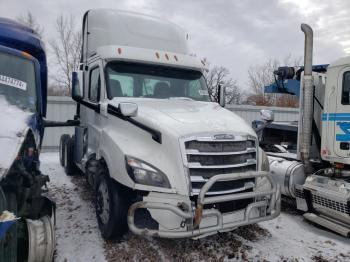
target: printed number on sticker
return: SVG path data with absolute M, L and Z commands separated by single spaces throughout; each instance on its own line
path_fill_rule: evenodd
M 27 88 L 27 83 L 17 79 L 2 75 L 0 75 L 0 84 L 1 84 L 17 88 L 22 90 L 26 90 Z

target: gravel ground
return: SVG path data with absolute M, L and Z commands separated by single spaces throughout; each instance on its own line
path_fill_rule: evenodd
M 42 165 L 42 171 L 50 176 L 51 181 L 49 186 L 51 190 L 50 194 L 57 201 L 57 218 L 56 229 L 57 243 L 55 261 L 160 261 L 350 261 L 350 240 L 316 227 L 308 223 L 296 212 L 286 208 L 277 219 L 239 228 L 231 232 L 218 234 L 197 240 L 188 239 L 184 240 L 175 240 L 139 237 L 128 232 L 123 238 L 105 242 L 101 237 L 98 230 L 93 203 L 93 195 L 83 176 L 67 177 L 58 163 L 58 153 L 43 153 L 41 157 Z

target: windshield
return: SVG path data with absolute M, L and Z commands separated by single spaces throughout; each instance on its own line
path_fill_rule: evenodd
M 17 106 L 25 110 L 35 111 L 36 107 L 35 73 L 34 63 L 27 59 L 18 56 L 0 52 L 0 96 L 4 96 L 9 103 Z
M 201 101 L 210 101 L 209 98 L 206 82 L 201 72 L 193 70 L 186 70 L 159 66 L 139 64 L 123 63 L 112 62 L 107 65 L 107 86 L 109 99 L 116 97 L 139 97 L 163 99 L 180 98 L 191 99 Z

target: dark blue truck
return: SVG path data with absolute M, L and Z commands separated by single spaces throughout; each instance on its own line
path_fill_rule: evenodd
M 45 120 L 47 101 L 47 67 L 45 49 L 38 35 L 30 28 L 9 19 L 0 18 L 0 215 L 7 211 L 14 214 L 16 219 L 9 222 L 0 222 L 0 261 L 52 261 L 55 245 L 54 222 L 55 203 L 46 196 L 46 185 L 49 180 L 48 176 L 40 172 L 39 154 L 43 138 L 45 125 L 50 126 Z

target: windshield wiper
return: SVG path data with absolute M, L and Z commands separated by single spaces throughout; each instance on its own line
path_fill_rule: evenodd
M 180 100 L 186 100 L 193 101 L 193 99 L 188 97 L 169 97 L 169 99 Z

